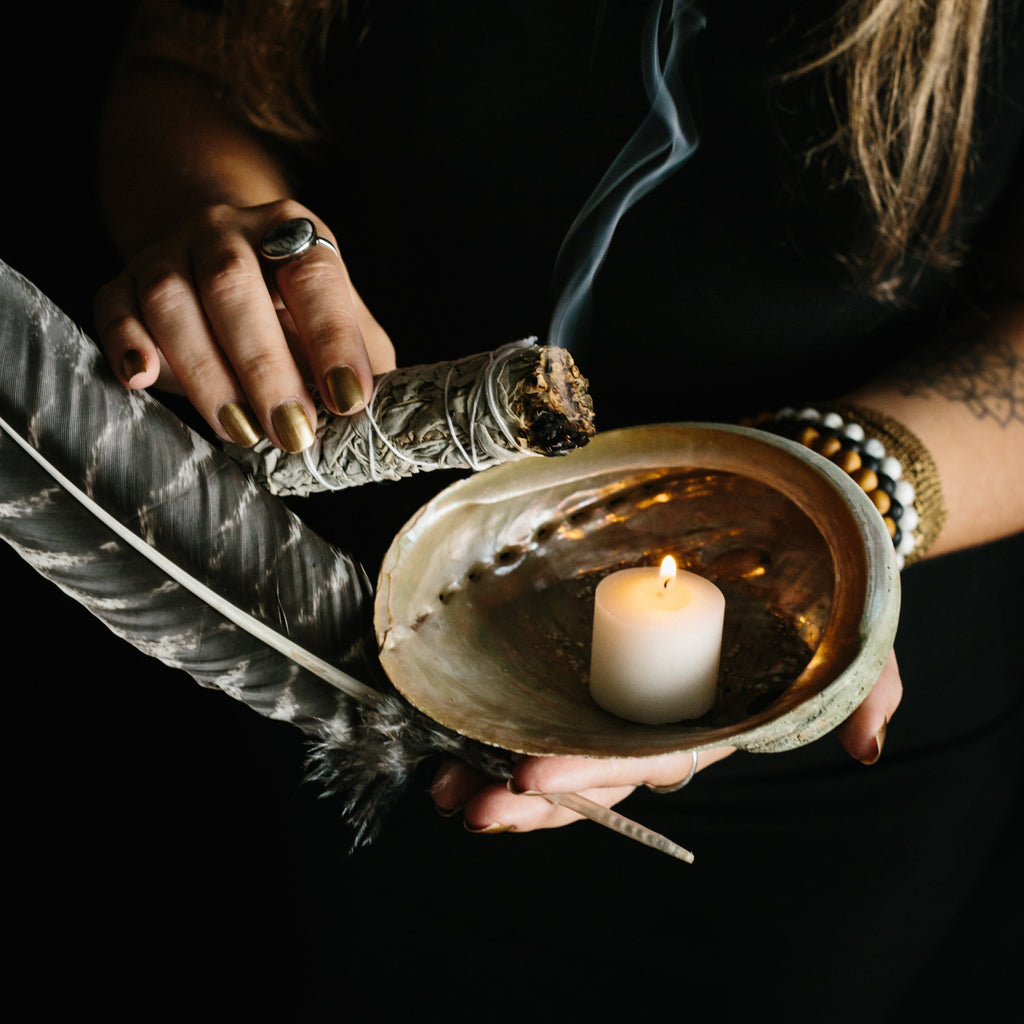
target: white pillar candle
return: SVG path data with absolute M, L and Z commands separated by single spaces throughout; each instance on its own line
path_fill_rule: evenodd
M 590 683 L 591 696 L 601 707 L 622 718 L 650 725 L 700 717 L 711 708 L 715 700 L 721 648 L 725 601 L 721 591 L 708 580 L 688 572 L 677 572 L 674 559 L 668 556 L 659 568 L 644 567 L 621 570 L 604 578 L 596 588 Z

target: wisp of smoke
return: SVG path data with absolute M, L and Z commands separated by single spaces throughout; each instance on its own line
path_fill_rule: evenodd
M 690 0 L 672 0 L 668 27 L 671 32 L 664 60 L 661 55 L 661 30 L 665 0 L 657 0 L 646 26 L 643 41 L 642 62 L 645 90 L 651 106 L 647 115 L 608 169 L 571 226 L 562 245 L 555 266 L 555 281 L 564 280 L 549 328 L 548 344 L 573 349 L 584 325 L 591 298 L 593 282 L 607 254 L 616 227 L 627 210 L 671 175 L 694 151 L 697 145 L 696 127 L 685 96 L 684 73 L 694 38 L 706 19 Z

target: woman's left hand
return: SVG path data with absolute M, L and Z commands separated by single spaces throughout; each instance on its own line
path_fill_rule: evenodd
M 447 758 L 436 773 L 430 793 L 441 813 L 452 814 L 463 811 L 466 828 L 478 832 L 521 832 L 558 827 L 579 820 L 580 816 L 533 794 L 567 792 L 577 793 L 607 807 L 613 806 L 640 786 L 663 787 L 676 785 L 688 776 L 693 764 L 692 753 L 684 752 L 646 758 L 602 759 L 579 757 L 525 757 L 516 763 L 510 784 L 494 782 L 455 758 Z M 890 653 L 878 681 L 858 708 L 835 732 L 849 755 L 866 764 L 875 763 L 881 752 L 887 725 L 901 700 L 902 686 L 894 653 Z M 724 747 L 698 752 L 697 772 L 732 754 L 735 748 Z

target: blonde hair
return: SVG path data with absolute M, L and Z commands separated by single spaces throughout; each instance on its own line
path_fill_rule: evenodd
M 891 298 L 902 281 L 910 258 L 949 270 L 959 259 L 952 234 L 971 157 L 974 121 L 984 49 L 989 32 L 990 0 L 846 0 L 838 13 L 829 46 L 821 56 L 794 72 L 798 75 L 822 68 L 828 74 L 838 130 L 825 145 L 835 147 L 846 156 L 844 179 L 856 183 L 874 225 L 874 237 L 858 262 L 866 272 L 871 289 L 881 297 Z

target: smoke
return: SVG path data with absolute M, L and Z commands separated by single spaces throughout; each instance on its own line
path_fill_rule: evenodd
M 556 282 L 564 280 L 549 328 L 548 343 L 572 349 L 587 323 L 593 282 L 605 258 L 618 222 L 630 207 L 664 181 L 695 151 L 698 136 L 685 97 L 684 76 L 692 41 L 706 20 L 690 0 L 671 0 L 669 19 L 670 37 L 664 61 L 661 56 L 662 16 L 666 0 L 658 0 L 649 17 L 643 37 L 642 62 L 645 90 L 651 106 L 648 114 L 613 162 L 570 227 L 557 257 L 554 275 Z

